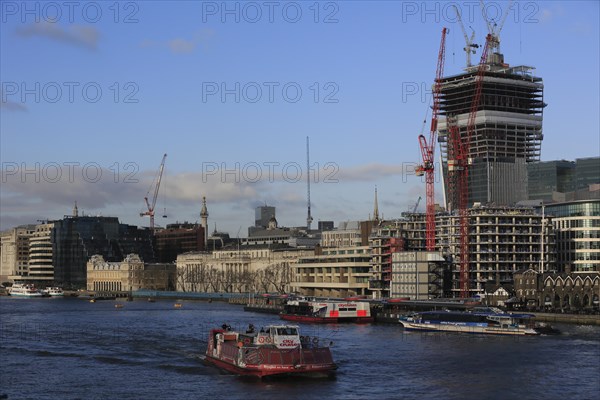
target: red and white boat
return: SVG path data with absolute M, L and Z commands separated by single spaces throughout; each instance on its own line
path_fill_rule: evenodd
M 298 326 L 284 325 L 272 325 L 264 328 L 257 332 L 246 331 L 246 333 L 232 331 L 227 328 L 223 329 L 212 329 L 210 332 L 205 360 L 208 363 L 235 374 L 260 377 L 283 375 L 296 375 L 314 377 L 331 376 L 338 367 L 333 361 L 329 347 L 319 347 L 317 341 L 312 338 L 300 336 Z
M 366 323 L 373 322 L 374 318 L 371 315 L 369 302 L 353 301 L 310 301 L 301 299 L 299 300 L 290 300 L 284 305 L 284 309 L 280 314 L 280 318 L 291 321 L 317 323 L 332 323 L 345 322 Z

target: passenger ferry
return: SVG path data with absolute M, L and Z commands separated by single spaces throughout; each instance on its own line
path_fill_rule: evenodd
M 42 297 L 42 292 L 36 288 L 33 284 L 24 284 L 16 283 L 11 286 L 13 287 L 8 288 L 9 294 L 16 297 Z
M 363 323 L 373 322 L 374 318 L 371 315 L 369 302 L 353 301 L 312 301 L 300 299 L 298 300 L 290 300 L 284 305 L 284 309 L 280 314 L 281 319 L 299 322 L 324 323 L 350 322 Z
M 490 307 L 482 307 L 476 308 L 472 311 L 438 311 L 420 312 L 408 317 L 401 317 L 400 322 L 406 330 L 423 331 L 455 332 L 466 333 L 508 335 L 539 335 L 540 333 L 535 330 L 534 315 L 530 314 L 519 314 L 505 313 L 498 309 Z
M 271 325 L 263 328 L 257 333 L 251 324 L 245 333 L 232 331 L 229 326 L 224 325 L 219 329 L 212 329 L 209 335 L 205 361 L 227 371 L 235 374 L 260 377 L 288 375 L 293 376 L 323 377 L 332 375 L 338 367 L 333 361 L 329 347 L 319 347 L 318 341 L 313 338 L 301 336 L 298 326 L 288 325 Z
M 46 289 L 42 293 L 51 297 L 55 297 L 64 296 L 64 293 L 62 288 L 58 287 L 46 287 Z

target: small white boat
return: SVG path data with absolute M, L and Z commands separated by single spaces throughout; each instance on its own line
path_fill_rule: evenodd
M 58 287 L 46 287 L 46 289 L 44 291 L 46 295 L 53 297 L 64 296 L 64 293 L 62 288 Z

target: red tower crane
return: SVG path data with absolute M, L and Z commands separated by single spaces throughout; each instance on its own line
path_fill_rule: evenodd
M 419 135 L 419 142 L 423 163 L 415 168 L 415 172 L 417 176 L 426 176 L 426 247 L 427 251 L 435 251 L 435 220 L 434 173 L 435 169 L 434 162 L 435 143 L 437 131 L 438 116 L 441 86 L 441 80 L 443 76 L 444 63 L 445 59 L 445 41 L 448 28 L 443 28 L 437 63 L 436 76 L 434 83 L 433 94 L 433 100 L 431 124 L 429 140 L 428 142 L 423 134 Z
M 454 116 L 447 116 L 450 143 L 448 150 L 448 170 L 450 174 L 454 175 L 450 186 L 451 198 L 456 199 L 459 216 L 459 227 L 460 275 L 459 279 L 460 285 L 460 297 L 465 298 L 469 296 L 469 240 L 468 236 L 469 224 L 468 212 L 469 200 L 468 171 L 471 163 L 470 150 L 470 141 L 474 133 L 476 116 L 480 103 L 484 76 L 487 65 L 487 56 L 490 43 L 494 38 L 488 33 L 475 77 L 474 95 L 472 99 L 466 133 L 462 139 Z
M 147 211 L 141 212 L 140 217 L 146 216 L 150 216 L 150 228 L 153 233 L 154 231 L 154 210 L 156 203 L 158 195 L 163 172 L 166 158 L 168 154 L 164 154 L 157 175 L 153 181 L 144 199 L 147 207 Z M 154 188 L 154 194 L 152 199 L 152 203 L 150 203 L 148 197 L 151 191 L 154 184 L 156 180 L 156 184 Z

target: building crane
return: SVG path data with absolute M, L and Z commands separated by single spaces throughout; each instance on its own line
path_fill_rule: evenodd
M 445 42 L 448 29 L 443 27 L 437 62 L 436 74 L 432 96 L 433 100 L 431 123 L 429 142 L 422 133 L 418 137 L 423 163 L 415 168 L 415 172 L 417 176 L 421 176 L 425 175 L 426 179 L 426 247 L 427 251 L 435 251 L 435 208 L 434 185 L 434 158 L 435 144 L 437 133 L 438 115 L 441 93 L 441 87 L 445 58 Z
M 469 240 L 468 236 L 469 224 L 468 214 L 469 200 L 468 174 L 471 162 L 470 151 L 470 142 L 475 130 L 475 121 L 480 104 L 484 75 L 488 66 L 486 62 L 489 49 L 494 40 L 493 34 L 488 34 L 483 49 L 480 62 L 474 77 L 474 93 L 471 104 L 465 136 L 461 137 L 460 130 L 456 123 L 456 116 L 447 116 L 449 136 L 448 157 L 448 172 L 450 176 L 450 184 L 451 198 L 457 202 L 459 221 L 459 253 L 460 267 L 459 271 L 460 297 L 465 298 L 469 296 Z
M 464 26 L 459 9 L 454 5 L 452 6 L 455 10 L 459 24 L 463 33 L 465 39 L 466 45 L 463 49 L 466 54 L 466 64 L 467 68 L 472 67 L 471 60 L 471 55 L 476 53 L 475 49 L 480 48 L 478 44 L 473 43 L 475 36 L 475 31 L 470 27 L 472 32 L 470 38 L 468 35 Z
M 164 154 L 157 175 L 153 181 L 144 199 L 147 207 L 147 211 L 141 212 L 140 217 L 146 216 L 150 216 L 150 230 L 154 233 L 154 211 L 159 191 L 160 185 L 162 178 L 164 167 L 167 154 Z M 149 201 L 149 195 L 156 180 L 153 197 L 151 204 Z
M 417 212 L 416 211 L 419 205 L 422 198 L 423 197 L 419 196 L 417 201 L 413 208 L 412 212 L 413 214 Z
M 483 0 L 480 0 L 480 4 L 482 9 L 482 14 L 488 28 L 488 34 L 489 42 L 486 37 L 486 45 L 487 43 L 491 54 L 496 53 L 500 53 L 500 34 L 506 21 L 507 17 L 512 5 L 512 0 L 509 1 L 506 9 L 499 25 L 494 21 L 490 21 L 488 18 L 486 8 Z M 490 60 L 486 60 L 487 63 Z

